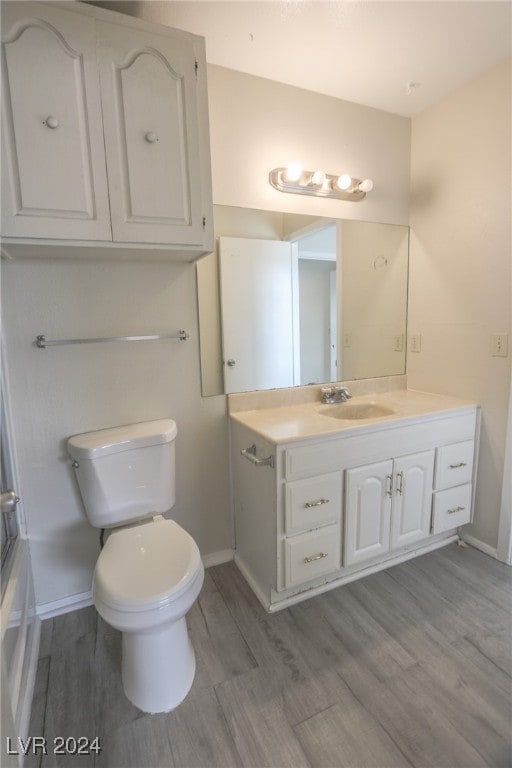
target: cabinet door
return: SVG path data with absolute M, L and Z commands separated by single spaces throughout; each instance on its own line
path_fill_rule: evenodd
M 193 43 L 188 38 L 170 37 L 98 21 L 99 59 L 107 165 L 114 241 L 200 245 L 203 240 L 203 218 L 201 160 L 196 92 L 197 86 Z
M 389 550 L 390 537 L 391 492 L 393 462 L 390 460 L 347 470 L 346 475 L 346 510 L 345 533 L 345 567 L 383 554 Z
M 430 534 L 434 463 L 435 451 L 428 451 L 395 459 L 394 469 L 393 506 L 391 520 L 391 549 L 427 538 Z
M 3 158 L 2 181 L 2 232 L 3 236 L 109 240 L 111 236 L 99 90 L 97 75 L 94 20 L 70 11 L 54 8 L 38 3 L 2 2 L 2 144 Z

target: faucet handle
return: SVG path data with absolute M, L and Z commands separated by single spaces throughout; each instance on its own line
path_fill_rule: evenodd
M 348 388 L 344 386 L 339 385 L 334 387 L 335 392 L 341 394 L 345 399 L 349 399 L 353 396 L 352 395 L 348 389 Z

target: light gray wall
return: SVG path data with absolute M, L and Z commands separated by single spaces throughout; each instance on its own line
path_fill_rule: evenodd
M 177 443 L 177 502 L 172 514 L 195 538 L 204 556 L 232 547 L 226 407 L 225 397 L 201 398 L 195 265 L 118 261 L 81 261 L 71 249 L 67 259 L 18 260 L 2 264 L 3 321 L 23 501 L 31 544 L 37 604 L 63 601 L 88 591 L 98 550 L 98 533 L 86 522 L 66 454 L 64 441 L 73 434 L 115 425 L 167 416 L 175 418 L 179 428 Z M 337 171 L 345 157 L 354 159 L 354 167 L 379 180 L 371 208 L 367 209 L 370 219 L 407 221 L 409 151 L 409 120 L 219 68 L 212 68 L 209 94 L 215 203 L 280 210 L 285 195 L 267 199 L 268 170 L 288 159 L 282 155 L 287 144 L 306 164 L 313 161 L 315 146 L 322 149 L 316 165 L 325 164 L 327 171 Z M 32 346 L 37 333 L 57 338 L 156 333 L 184 328 L 192 335 L 188 342 L 173 341 L 57 347 L 40 350 Z M 339 120 L 343 114 L 346 153 L 340 158 Z M 313 200 L 313 215 L 331 215 L 322 201 Z M 307 117 L 311 100 L 324 116 L 321 122 Z M 382 120 L 383 137 L 369 123 Z M 277 125 L 287 115 L 277 136 Z M 381 149 L 388 145 L 391 159 Z
M 195 537 L 203 555 L 231 547 L 227 430 L 224 398 L 200 398 L 200 387 L 195 272 L 193 265 L 107 261 L 102 262 L 71 260 L 3 262 L 2 269 L 3 311 L 14 425 L 21 478 L 21 490 L 30 542 L 38 604 L 49 602 L 88 591 L 98 550 L 98 533 L 86 523 L 66 451 L 66 439 L 73 434 L 133 422 L 172 416 L 178 424 L 177 451 L 177 501 L 171 515 Z M 182 327 L 191 334 L 187 342 L 171 340 L 36 348 L 33 343 L 36 335 L 44 332 L 48 338 L 70 338 L 175 332 Z
M 412 195 L 409 310 L 409 332 L 421 334 L 421 353 L 409 353 L 407 364 L 409 387 L 472 398 L 482 405 L 482 427 L 474 526 L 470 530 L 470 534 L 494 551 L 497 544 L 508 401 L 510 388 L 510 352 L 507 358 L 491 356 L 491 334 L 511 331 L 511 63 L 510 59 L 457 90 L 412 120 Z
M 208 73 L 212 151 L 213 199 L 218 204 L 320 216 L 399 224 L 409 224 L 410 119 L 209 64 Z M 320 168 L 331 174 L 348 173 L 357 178 L 372 178 L 375 186 L 365 199 L 359 203 L 282 193 L 272 188 L 268 182 L 269 172 L 274 168 L 288 165 L 298 161 L 304 169 L 314 170 Z

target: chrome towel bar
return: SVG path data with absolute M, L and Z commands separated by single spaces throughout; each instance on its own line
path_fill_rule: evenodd
M 268 457 L 264 458 L 257 458 L 256 453 L 256 445 L 254 444 L 249 447 L 249 448 L 241 450 L 241 454 L 251 462 L 257 466 L 267 466 L 274 467 L 274 460 L 273 455 L 269 455 Z
M 189 338 L 189 334 L 184 330 L 179 330 L 177 334 L 160 334 L 140 336 L 123 336 L 105 337 L 91 338 L 69 339 L 46 339 L 45 335 L 39 335 L 36 337 L 35 344 L 38 348 L 45 348 L 48 346 L 78 344 L 117 342 L 144 341 L 166 339 L 177 339 L 181 341 L 185 341 Z

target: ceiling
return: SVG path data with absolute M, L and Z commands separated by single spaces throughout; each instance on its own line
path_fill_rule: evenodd
M 271 0 L 266 2 L 201 0 L 178 2 L 171 0 L 152 0 L 148 2 L 97 3 L 205 36 L 207 62 L 406 116 L 411 116 L 440 99 L 446 94 L 511 55 L 512 25 L 512 0 L 502 2 L 462 0 L 456 2 L 434 1 L 339 0 L 324 2 L 320 0 Z

